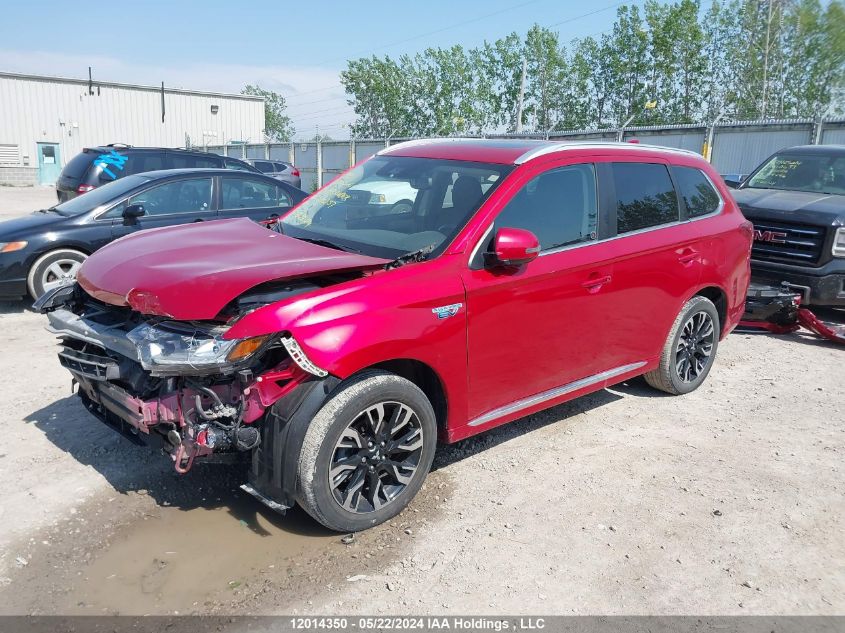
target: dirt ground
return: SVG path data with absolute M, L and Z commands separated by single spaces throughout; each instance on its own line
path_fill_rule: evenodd
M 197 466 L 188 476 L 177 476 L 167 458 L 132 444 L 89 416 L 70 392 L 70 375 L 59 367 L 44 318 L 27 310 L 24 303 L 0 304 L 0 403 L 5 411 L 0 459 L 0 614 L 344 613 L 493 614 L 845 614 L 845 402 L 842 398 L 844 350 L 806 335 L 780 336 L 734 333 L 720 346 L 716 365 L 702 389 L 680 398 L 658 395 L 637 379 L 439 450 L 435 468 L 420 496 L 393 522 L 343 541 L 297 510 L 278 517 L 238 490 L 243 471 L 226 466 Z M 12 215 L 48 202 L 44 190 L 0 190 L 0 215 Z
M 0 221 L 29 212 L 52 206 L 57 203 L 56 192 L 54 188 L 41 186 L 33 187 L 16 187 L 0 186 Z

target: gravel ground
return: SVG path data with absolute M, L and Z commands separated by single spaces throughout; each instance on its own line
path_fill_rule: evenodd
M 764 614 L 845 614 L 845 414 L 841 394 L 843 349 L 801 334 L 780 337 L 734 333 L 721 346 L 715 367 L 702 389 L 683 397 L 661 396 L 638 380 L 593 394 L 438 451 L 436 466 L 419 498 L 396 520 L 343 542 L 296 510 L 282 518 L 262 508 L 236 488 L 243 473 L 236 467 L 198 467 L 185 477 L 175 475 L 167 458 L 133 445 L 88 416 L 70 392 L 70 377 L 56 362 L 54 340 L 43 328 L 44 320 L 17 302 L 0 305 L 0 401 L 8 413 L 1 423 L 5 440 L 0 448 L 0 613 L 191 613 Z M 0 190 L 0 210 L 37 208 L 45 190 Z

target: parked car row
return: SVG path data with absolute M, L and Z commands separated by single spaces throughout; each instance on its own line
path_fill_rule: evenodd
M 278 218 L 307 196 L 304 192 L 286 183 L 253 171 L 191 168 L 154 171 L 127 175 L 50 208 L 0 223 L 0 297 L 18 297 L 27 294 L 34 298 L 53 288 L 73 282 L 82 262 L 92 253 L 114 240 L 144 229 L 238 217 L 266 222 Z
M 298 188 L 301 188 L 301 175 L 299 170 L 291 163 L 282 161 L 265 159 L 247 159 L 247 162 L 264 174 L 268 175 L 288 183 Z
M 86 148 L 64 166 L 57 182 L 56 189 L 59 202 L 64 202 L 103 185 L 126 176 L 147 172 L 168 169 L 201 168 L 220 168 L 261 173 L 248 163 L 237 159 L 199 151 L 180 149 L 152 148 L 135 147 L 119 144 L 111 144 L 106 146 Z

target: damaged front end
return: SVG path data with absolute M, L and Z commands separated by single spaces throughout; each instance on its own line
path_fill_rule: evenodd
M 82 402 L 91 413 L 137 443 L 160 445 L 172 458 L 177 472 L 187 473 L 197 458 L 215 461 L 235 461 L 251 455 L 255 481 L 266 479 L 270 471 L 277 471 L 278 453 L 262 454 L 260 443 L 277 439 L 280 428 L 261 428 L 266 412 L 277 401 L 315 383 L 324 382 L 328 373 L 311 363 L 288 334 L 280 333 L 230 341 L 223 336 L 238 315 L 222 321 L 188 322 L 143 315 L 127 307 L 107 304 L 94 299 L 76 285 L 52 290 L 37 301 L 35 308 L 47 314 L 50 331 L 60 338 L 59 362 L 71 372 Z M 262 492 L 249 485 L 246 490 L 278 509 L 292 504 L 290 484 L 283 494 L 280 480 Z M 296 295 L 296 289 L 285 289 Z

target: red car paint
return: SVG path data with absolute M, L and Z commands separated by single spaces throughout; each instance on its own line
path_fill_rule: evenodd
M 141 313 L 165 316 L 180 320 L 214 319 L 230 300 L 262 282 L 277 279 L 292 279 L 320 273 L 380 267 L 386 262 L 380 259 L 344 252 L 294 239 L 269 231 L 246 218 L 206 222 L 201 225 L 183 225 L 147 230 L 112 243 L 96 252 L 79 270 L 78 281 L 84 290 L 99 300 L 116 305 L 128 305 Z
M 80 274 L 82 288 L 103 301 L 180 319 L 210 319 L 242 292 L 263 282 L 327 271 L 359 269 L 379 272 L 263 306 L 238 319 L 225 335 L 235 339 L 289 331 L 313 363 L 341 379 L 388 360 L 409 359 L 426 365 L 435 373 L 446 396 L 447 420 L 442 430 L 443 440 L 455 441 L 655 368 L 671 325 L 684 303 L 701 290 L 718 291 L 727 305 L 721 334 L 724 338 L 739 322 L 748 285 L 751 230 L 716 172 L 702 159 L 686 153 L 657 150 L 640 145 L 596 144 L 543 153 L 516 166 L 439 257 L 389 270 L 378 269 L 383 260 L 339 252 L 275 235 L 247 221 L 214 222 L 202 227 L 176 227 L 143 233 L 116 242 L 89 257 Z M 720 214 L 603 240 L 545 256 L 508 271 L 469 268 L 470 255 L 487 234 L 496 215 L 522 186 L 544 171 L 569 164 L 629 161 L 696 167 L 707 174 L 725 203 Z M 525 152 L 547 146 L 527 141 L 457 141 L 404 144 L 385 151 L 389 155 L 513 163 Z M 531 396 L 564 385 L 573 386 L 556 397 L 532 404 Z M 441 306 L 457 307 L 452 317 L 440 319 L 432 311 Z M 584 376 L 601 376 L 611 368 L 618 369 L 605 378 L 579 387 Z M 507 406 L 521 400 L 524 406 L 511 410 Z

